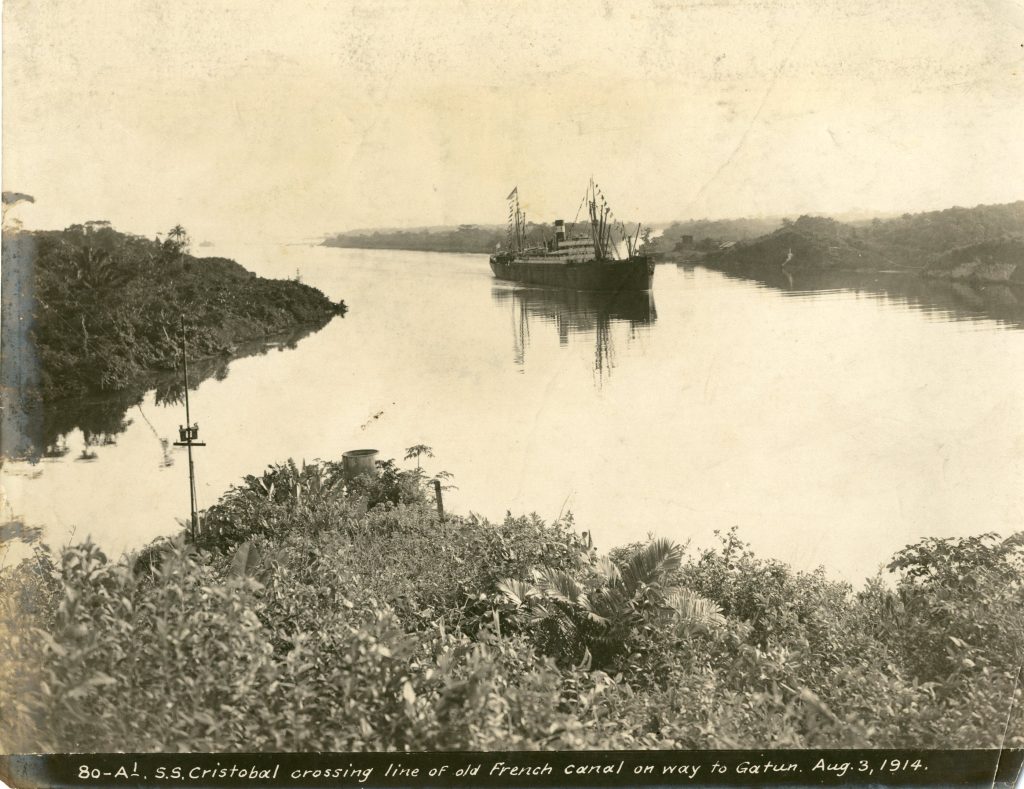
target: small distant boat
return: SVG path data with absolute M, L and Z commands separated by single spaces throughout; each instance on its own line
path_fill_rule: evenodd
M 567 229 L 564 220 L 555 220 L 553 238 L 542 238 L 539 243 L 528 246 L 525 213 L 520 210 L 517 186 L 509 195 L 509 221 L 507 249 L 498 251 L 490 257 L 490 266 L 495 277 L 504 280 L 577 290 L 604 291 L 644 291 L 652 288 L 654 265 L 653 257 L 638 253 L 639 225 L 635 235 L 627 235 L 621 224 L 613 222 L 611 210 L 592 179 L 584 199 L 588 207 L 589 221 L 584 232 L 576 232 L 576 222 Z M 617 228 L 627 253 L 623 258 L 611 236 Z

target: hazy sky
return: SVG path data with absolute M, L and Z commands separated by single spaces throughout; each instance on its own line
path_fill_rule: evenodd
M 858 208 L 889 212 L 1006 201 L 1024 198 L 1024 11 L 1019 3 L 1000 0 L 862 0 L 651 2 L 394 2 L 165 0 L 4 0 L 3 188 L 33 194 L 37 203 L 17 207 L 28 226 L 57 227 L 90 219 L 108 219 L 121 229 L 148 234 L 183 223 L 196 239 L 299 239 L 353 227 L 504 221 L 506 193 L 516 184 L 532 218 L 572 217 L 592 173 L 621 217 L 652 221 L 688 217 L 842 211 Z

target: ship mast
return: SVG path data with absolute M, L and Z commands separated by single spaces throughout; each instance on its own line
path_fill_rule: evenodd
M 588 192 L 588 207 L 590 218 L 591 232 L 595 253 L 595 259 L 599 260 L 603 259 L 603 251 L 601 243 L 601 233 L 598 219 L 596 186 L 591 176 Z
M 613 229 L 613 218 L 612 211 L 598 185 L 591 178 L 586 198 L 590 215 L 591 233 L 595 251 L 595 259 L 603 260 L 609 257 L 609 246 L 616 259 L 619 255 L 611 238 Z
M 509 206 L 507 237 L 507 242 L 514 252 L 519 253 L 525 248 L 525 234 L 526 230 L 525 213 L 521 211 L 518 196 L 518 187 L 516 186 L 508 196 Z

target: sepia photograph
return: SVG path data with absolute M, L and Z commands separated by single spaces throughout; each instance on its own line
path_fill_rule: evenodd
M 3 239 L 0 368 L 0 754 L 193 754 L 203 762 L 67 763 L 67 785 L 446 785 L 952 782 L 957 752 L 985 753 L 980 784 L 1013 786 L 1000 754 L 1024 754 L 1024 9 L 1018 0 L 597 0 L 474 2 L 467 0 L 3 0 Z M 333 754 L 330 763 L 274 762 L 268 755 Z

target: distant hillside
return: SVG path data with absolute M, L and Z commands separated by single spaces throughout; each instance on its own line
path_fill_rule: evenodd
M 795 221 L 783 220 L 783 225 L 776 231 L 751 241 L 738 243 L 709 253 L 705 259 L 707 263 L 728 268 L 755 268 L 763 266 L 787 266 L 794 269 L 807 268 L 875 269 L 897 267 L 896 263 L 868 235 L 866 231 L 828 218 L 803 216 Z
M 679 221 L 671 223 L 665 230 L 659 239 L 661 248 L 669 250 L 685 236 L 692 236 L 694 242 L 710 239 L 718 241 L 732 241 L 747 240 L 770 233 L 781 226 L 783 221 L 782 217 L 754 217 L 748 218 L 711 220 L 707 219 Z
M 383 229 L 350 231 L 331 236 L 323 241 L 323 245 L 332 247 L 474 253 L 488 253 L 494 251 L 497 244 L 504 241 L 506 233 L 504 226 L 463 224 L 456 227 L 441 227 L 389 230 Z
M 1024 236 L 1024 200 L 1012 203 L 995 205 L 980 205 L 973 208 L 956 207 L 943 210 L 914 214 L 905 214 L 895 219 L 873 221 L 868 229 L 869 236 L 872 240 L 911 255 L 924 251 L 938 254 L 949 251 L 954 247 L 990 241 L 1006 237 Z
M 1024 200 L 1012 204 L 954 208 L 899 217 L 856 226 L 821 217 L 803 216 L 793 222 L 784 219 L 782 227 L 757 239 L 739 242 L 709 253 L 703 259 L 708 265 L 730 269 L 786 266 L 791 269 L 927 270 L 932 276 L 942 276 L 968 265 L 975 278 L 995 276 L 1005 279 L 993 266 L 1005 266 L 1019 258 L 1020 242 L 1024 237 Z

